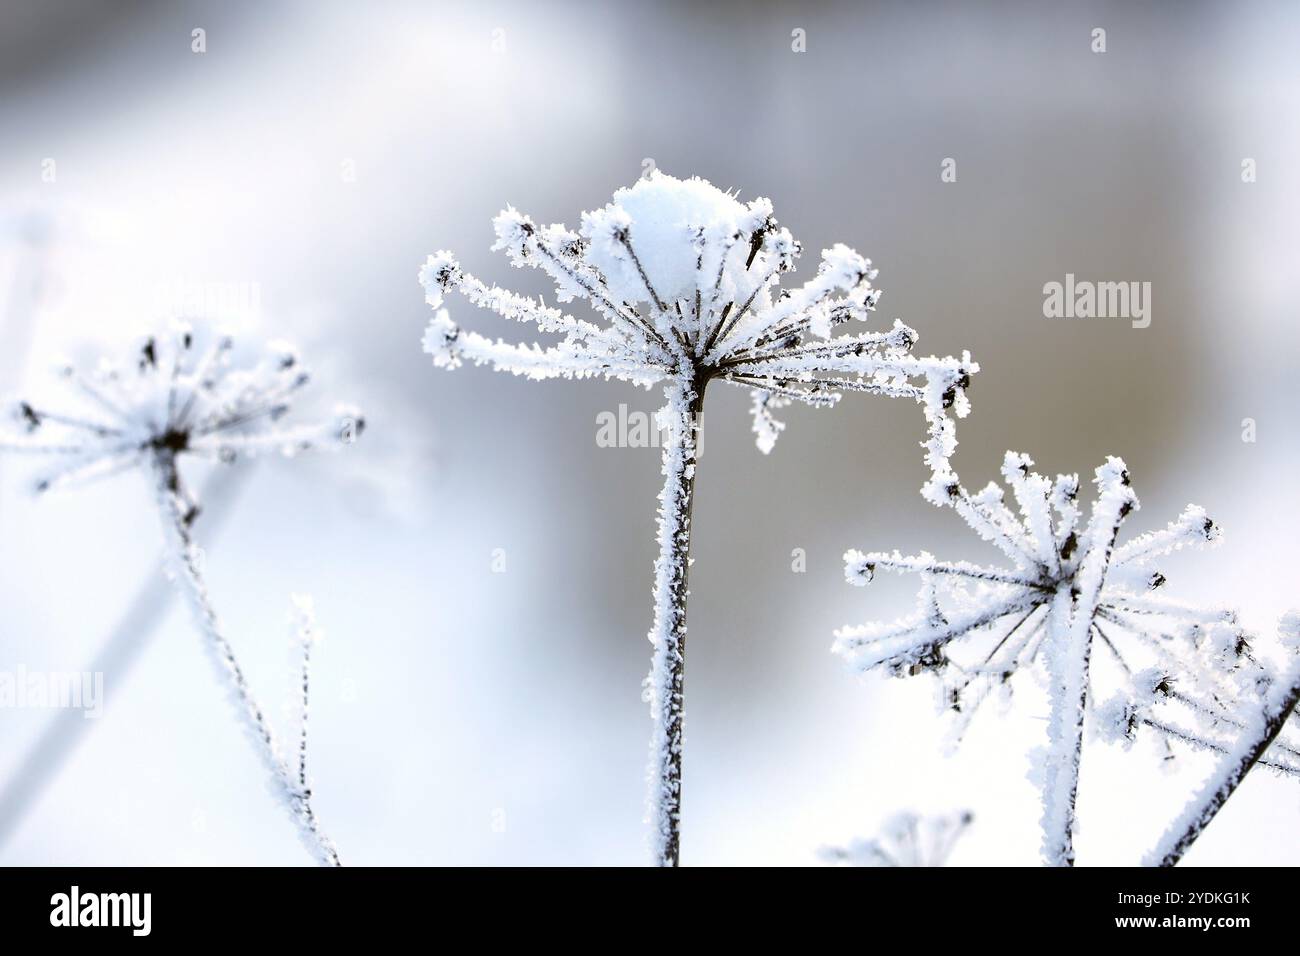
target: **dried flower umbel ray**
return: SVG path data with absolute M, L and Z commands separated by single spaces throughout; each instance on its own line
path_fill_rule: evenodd
M 1164 529 L 1116 546 L 1120 525 L 1139 506 L 1123 462 L 1113 457 L 1096 470 L 1097 498 L 1085 527 L 1077 501 L 1079 482 L 1074 474 L 1052 479 L 1032 472 L 1029 457 L 1008 452 L 1002 471 L 1020 509 L 1018 518 L 1004 502 L 1003 490 L 994 483 L 972 495 L 952 477 L 937 478 L 926 489 L 927 498 L 953 507 L 975 532 L 1004 552 L 1011 568 L 938 561 L 929 554 L 847 552 L 845 573 L 851 583 L 864 585 L 880 570 L 921 575 L 918 612 L 900 621 L 841 628 L 833 648 L 860 669 L 885 668 L 898 675 L 932 671 L 944 676 L 943 703 L 956 713 L 959 734 L 981 702 L 1025 668 L 1039 664 L 1046 675 L 1050 706 L 1047 749 L 1037 770 L 1043 794 L 1043 855 L 1050 865 L 1071 865 L 1075 859 L 1073 836 L 1085 713 L 1091 708 L 1102 737 L 1129 738 L 1143 726 L 1171 741 L 1226 753 L 1239 744 L 1228 739 L 1254 725 L 1252 715 L 1278 676 L 1255 652 L 1231 610 L 1198 608 L 1162 596 L 1166 578 L 1150 562 L 1186 547 L 1204 546 L 1219 539 L 1219 530 L 1200 508 L 1190 507 Z M 1119 677 L 1121 691 L 1103 706 L 1093 706 L 1097 655 L 1104 654 Z M 1281 772 L 1300 776 L 1300 750 L 1279 739 L 1260 760 Z M 952 653 L 958 647 L 970 648 L 962 661 Z
M 483 282 L 464 271 L 448 251 L 431 255 L 419 275 L 434 313 L 423 340 L 437 366 L 453 368 L 468 360 L 535 379 L 601 377 L 663 388 L 667 403 L 658 416 L 669 437 L 664 446 L 654 590 L 653 658 L 645 689 L 655 727 L 651 745 L 649 809 L 654 857 L 659 865 L 676 865 L 679 859 L 684 659 L 691 517 L 699 431 L 706 387 L 714 380 L 751 389 L 757 447 L 768 453 L 784 426 L 771 412 L 794 401 L 817 407 L 831 406 L 847 391 L 910 399 L 920 404 L 928 421 L 927 461 L 941 474 L 956 442 L 948 413 L 966 414 L 965 387 L 977 366 L 968 359 L 913 357 L 916 333 L 897 321 L 890 330 L 835 334 L 869 318 L 879 296 L 870 262 L 841 244 L 825 251 L 816 277 L 792 291 L 778 286 L 800 256 L 800 245 L 773 219 L 771 202 L 761 198 L 747 204 L 699 179 L 680 180 L 657 172 L 616 193 L 610 205 L 584 214 L 578 232 L 561 225 L 540 226 L 510 207 L 495 218 L 496 250 L 506 251 L 513 266 L 539 268 L 555 282 L 559 302 L 584 299 L 602 321 L 592 322 Z M 445 295 L 457 290 L 472 303 L 559 337 L 552 346 L 507 344 L 461 328 L 444 309 Z
M 186 456 L 204 457 L 229 464 L 246 455 L 270 451 L 287 455 L 352 443 L 365 426 L 357 410 L 340 406 L 332 419 L 308 427 L 285 424 L 294 396 L 311 381 L 292 349 L 278 344 L 242 368 L 231 360 L 236 345 L 228 335 L 209 335 L 204 343 L 189 326 L 177 326 L 170 334 L 150 337 L 141 344 L 127 370 L 104 363 L 88 375 L 68 364 L 62 375 L 82 397 L 86 412 L 70 413 L 25 400 L 15 405 L 16 432 L 0 436 L 0 452 L 39 456 L 56 462 L 34 485 L 38 493 L 88 482 L 135 467 L 151 474 L 176 581 L 192 606 L 193 616 L 236 707 L 308 848 L 321 863 L 340 865 L 339 855 L 317 820 L 306 775 L 308 645 L 315 628 L 306 605 L 298 604 L 303 660 L 296 765 L 285 756 L 260 704 L 254 697 L 210 599 L 203 573 L 203 555 L 191 532 L 201 509 L 184 484 L 179 463 Z

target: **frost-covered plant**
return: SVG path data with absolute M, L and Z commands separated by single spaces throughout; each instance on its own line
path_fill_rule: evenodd
M 1174 758 L 1173 744 L 1185 744 L 1189 749 L 1231 757 L 1240 741 L 1254 739 L 1253 726 L 1260 714 L 1257 707 L 1240 705 L 1265 701 L 1287 683 L 1276 680 L 1281 674 L 1256 658 L 1252 638 L 1243 632 L 1236 636 L 1233 651 L 1234 666 L 1225 671 L 1221 665 L 1225 649 L 1208 646 L 1217 658 L 1195 673 L 1185 660 L 1181 668 L 1164 643 L 1154 645 L 1162 652 L 1154 666 L 1135 671 L 1117 647 L 1111 654 L 1128 679 L 1111 699 L 1098 706 L 1098 736 L 1129 747 L 1143 730 L 1151 730 L 1165 745 L 1168 759 Z M 1277 725 L 1278 732 L 1267 753 L 1261 752 L 1256 762 L 1280 774 L 1300 781 L 1300 745 L 1283 735 L 1285 717 Z M 1286 624 L 1284 620 L 1282 645 L 1287 646 Z M 1204 663 L 1206 646 L 1199 649 Z
M 1203 739 L 1179 732 L 1172 736 L 1222 755 L 1218 766 L 1143 861 L 1148 865 L 1171 866 L 1176 864 L 1255 765 L 1267 766 L 1276 771 L 1300 777 L 1300 751 L 1295 742 L 1282 739 L 1286 729 L 1296 732 L 1300 702 L 1300 612 L 1291 611 L 1280 623 L 1281 643 L 1293 656 L 1289 669 L 1277 678 L 1259 677 L 1261 701 L 1242 712 L 1231 713 L 1217 705 L 1208 713 L 1198 704 L 1188 705 L 1211 728 Z M 1216 730 L 1236 739 L 1229 741 L 1208 738 Z
M 957 713 L 958 736 L 984 698 L 1009 683 L 1021 668 L 1038 667 L 1046 679 L 1050 707 L 1047 747 L 1035 761 L 1043 799 L 1043 856 L 1050 865 L 1071 865 L 1074 860 L 1073 836 L 1085 715 L 1090 709 L 1102 736 L 1130 736 L 1140 726 L 1206 749 L 1226 750 L 1221 739 L 1228 728 L 1246 728 L 1250 713 L 1277 677 L 1258 657 L 1230 609 L 1199 608 L 1162 596 L 1166 578 L 1151 563 L 1184 547 L 1204 546 L 1219 540 L 1219 530 L 1200 508 L 1192 506 L 1167 527 L 1116 546 L 1120 525 L 1139 506 L 1123 462 L 1115 457 L 1096 470 L 1097 496 L 1085 525 L 1079 504 L 1077 475 L 1042 476 L 1031 471 L 1032 459 L 1009 451 L 1001 470 L 1019 508 L 1019 517 L 1004 502 L 1003 489 L 994 483 L 972 495 L 951 475 L 937 478 L 925 490 L 932 501 L 950 505 L 980 537 L 996 546 L 1011 563 L 1005 567 L 939 561 L 929 554 L 847 552 L 846 575 L 851 584 L 866 585 L 878 570 L 919 574 L 922 584 L 916 613 L 898 621 L 841 628 L 833 649 L 862 671 L 881 667 L 895 674 L 937 673 L 943 678 L 942 704 Z M 1098 644 L 1110 658 L 1122 692 L 1101 707 L 1094 693 Z M 1296 773 L 1283 743 L 1278 745 L 1269 764 Z M 1185 730 L 1159 709 L 1179 709 L 1193 724 Z
M 655 727 L 651 745 L 649 812 L 655 861 L 664 866 L 679 862 L 683 689 L 691 516 L 699 432 L 706 388 L 714 380 L 751 389 L 756 444 L 767 453 L 784 427 L 771 413 L 793 401 L 820 408 L 833 405 L 844 391 L 910 399 L 921 404 L 929 424 L 927 459 L 942 472 L 955 441 L 947 411 L 966 414 L 965 386 L 977 367 L 968 359 L 911 356 L 917 334 L 897 321 L 889 330 L 838 334 L 869 318 L 878 300 L 871 263 L 842 244 L 824 251 L 817 275 L 801 287 L 781 289 L 781 277 L 794 269 L 801 245 L 773 219 L 771 202 L 761 198 L 746 204 L 700 179 L 680 180 L 657 172 L 616 193 L 611 204 L 583 215 L 579 231 L 560 225 L 540 226 L 510 207 L 495 218 L 496 249 L 506 252 L 513 266 L 539 268 L 555 282 L 558 302 L 585 300 L 599 319 L 593 322 L 483 282 L 464 271 L 449 251 L 431 255 L 418 275 L 435 314 L 422 341 L 437 367 L 454 368 L 467 361 L 536 379 L 605 377 L 647 387 L 662 385 L 666 400 L 658 424 L 666 431 L 654 590 L 653 659 L 645 690 Z M 450 318 L 443 299 L 452 290 L 507 319 L 528 323 L 559 340 L 548 346 L 511 344 L 464 329 Z
M 255 699 L 212 605 L 203 574 L 203 554 L 192 534 L 201 507 L 185 485 L 179 464 L 187 456 L 229 464 L 244 456 L 270 451 L 286 455 L 351 443 L 365 426 L 357 410 L 340 406 L 333 418 L 313 425 L 295 426 L 285 423 L 295 395 L 311 381 L 292 349 L 279 343 L 246 362 L 233 362 L 235 342 L 227 335 L 200 336 L 183 324 L 165 335 L 151 336 L 138 347 L 126 369 L 103 362 L 90 374 L 66 364 L 62 376 L 81 397 L 85 411 L 59 412 L 28 400 L 16 403 L 12 412 L 16 427 L 0 438 L 0 451 L 52 459 L 56 464 L 34 483 L 38 493 L 90 481 L 131 468 L 140 468 L 152 478 L 175 581 L 186 596 L 220 676 L 309 849 L 324 863 L 339 865 L 338 853 L 318 823 L 306 778 L 306 710 L 310 637 L 315 629 L 307 604 L 299 603 L 300 637 L 303 646 L 300 725 L 296 766 L 285 756 L 260 704 Z
M 975 816 L 969 811 L 923 817 L 914 811 L 899 813 L 886 823 L 878 837 L 853 840 L 845 847 L 825 847 L 818 854 L 825 862 L 853 866 L 876 867 L 940 867 L 945 866 L 957 841 L 973 822 Z

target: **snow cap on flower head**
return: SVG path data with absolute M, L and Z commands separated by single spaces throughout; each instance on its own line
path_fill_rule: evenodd
M 793 270 L 802 250 L 798 242 L 774 219 L 772 203 L 766 197 L 745 202 L 699 178 L 679 179 L 656 171 L 629 187 L 619 189 L 608 204 L 583 214 L 577 232 L 561 224 L 542 226 L 511 206 L 494 218 L 495 250 L 505 253 L 513 266 L 539 268 L 554 281 L 556 302 L 586 301 L 600 321 L 577 318 L 536 299 L 488 285 L 466 273 L 448 251 L 431 255 L 418 274 L 434 313 L 422 343 L 437 367 L 454 368 L 466 360 L 535 379 L 603 377 L 649 386 L 671 377 L 700 374 L 751 389 L 754 440 L 763 452 L 771 451 L 784 426 L 772 412 L 793 402 L 828 408 L 847 390 L 909 398 L 923 405 L 930 431 L 925 450 L 932 469 L 943 470 L 956 442 L 949 412 L 959 417 L 969 411 L 964 392 L 978 366 L 966 355 L 959 359 L 911 356 L 917 333 L 896 321 L 890 330 L 837 335 L 848 323 L 868 321 L 879 300 L 872 263 L 841 243 L 825 250 L 815 276 L 801 287 L 781 289 L 782 277 Z M 554 346 L 514 345 L 461 328 L 445 310 L 446 295 L 455 289 L 475 305 L 560 338 Z

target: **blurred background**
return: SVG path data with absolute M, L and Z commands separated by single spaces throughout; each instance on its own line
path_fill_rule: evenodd
M 971 487 L 995 478 L 1005 449 L 1029 451 L 1043 471 L 1090 473 L 1109 453 L 1126 458 L 1142 503 L 1126 534 L 1162 527 L 1189 501 L 1206 506 L 1227 532 L 1221 549 L 1169 562 L 1172 594 L 1233 603 L 1263 633 L 1295 599 L 1296 377 L 1300 347 L 1295 305 L 1300 9 L 1284 3 L 879 4 L 191 3 L 2 2 L 0 20 L 0 392 L 62 396 L 50 371 L 57 356 L 122 355 L 136 333 L 174 313 L 220 318 L 249 335 L 296 340 L 317 372 L 313 401 L 361 403 L 371 426 L 354 449 L 207 475 L 213 505 L 199 522 L 213 594 L 255 688 L 278 720 L 291 691 L 289 593 L 312 592 L 327 637 L 315 655 L 312 755 L 317 809 L 348 862 L 360 864 L 642 864 L 647 858 L 642 820 L 648 715 L 639 690 L 647 666 L 658 449 L 597 447 L 598 414 L 655 411 L 659 396 L 612 383 L 531 383 L 481 369 L 435 370 L 418 346 L 428 312 L 415 276 L 427 253 L 449 247 L 480 277 L 534 294 L 550 288 L 491 252 L 491 217 L 505 204 L 569 225 L 653 165 L 773 200 L 777 216 L 805 245 L 804 276 L 821 248 L 843 241 L 876 261 L 883 323 L 899 317 L 921 332 L 921 354 L 971 352 L 980 364 L 954 465 Z M 959 753 L 945 757 L 932 684 L 855 676 L 829 650 L 833 628 L 910 610 L 915 581 L 847 587 L 840 556 L 848 546 L 990 559 L 957 517 L 920 499 L 922 418 L 914 405 L 851 395 L 833 412 L 795 408 L 772 456 L 754 449 L 744 391 L 711 391 L 696 505 L 682 857 L 685 864 L 817 864 L 817 848 L 871 835 L 895 812 L 975 812 L 953 864 L 1036 864 L 1039 811 L 1024 752 L 1042 738 L 1045 709 L 1029 694 L 1004 717 L 988 709 Z M 104 671 L 104 713 L 97 721 L 37 708 L 0 711 L 0 864 L 307 864 L 179 604 L 157 585 L 161 542 L 147 480 L 135 474 L 36 501 L 25 461 L 0 459 L 0 670 Z M 1188 755 L 1170 772 L 1149 742 L 1124 751 L 1096 743 L 1085 753 L 1079 862 L 1135 864 L 1211 765 Z M 1256 773 L 1189 854 L 1187 864 L 1300 863 L 1300 788 Z M 1152 322 L 1044 319 L 1042 285 L 1065 278 L 1151 282 Z M 457 319 L 483 332 L 517 333 L 460 302 Z

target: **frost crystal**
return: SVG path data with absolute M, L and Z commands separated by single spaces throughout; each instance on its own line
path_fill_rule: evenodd
M 488 285 L 464 271 L 449 251 L 430 256 L 418 275 L 434 313 L 422 342 L 437 367 L 484 364 L 533 379 L 602 377 L 663 388 L 668 403 L 659 415 L 670 436 L 663 453 L 664 486 L 660 498 L 652 668 L 645 691 L 656 725 L 651 747 L 650 808 L 655 860 L 668 866 L 678 863 L 684 650 L 691 513 L 698 433 L 706 386 L 716 380 L 752 390 L 755 443 L 766 454 L 784 427 L 771 412 L 796 401 L 816 408 L 834 405 L 845 391 L 911 399 L 921 406 L 928 424 L 927 462 L 943 476 L 955 443 L 952 415 L 967 414 L 965 389 L 977 367 L 969 358 L 915 358 L 916 333 L 897 320 L 889 330 L 844 334 L 852 324 L 868 322 L 879 298 L 872 263 L 841 244 L 824 251 L 816 275 L 799 287 L 781 288 L 782 277 L 794 271 L 801 247 L 773 217 L 771 202 L 760 198 L 746 204 L 700 179 L 679 180 L 657 172 L 616 193 L 611 204 L 584 214 L 576 232 L 562 225 L 541 226 L 511 207 L 495 218 L 496 245 L 516 267 L 540 268 L 555 283 L 557 303 L 585 300 L 597 321 L 575 317 L 541 301 Z M 505 343 L 462 328 L 449 314 L 444 299 L 452 291 L 506 319 L 523 322 L 557 339 L 549 346 Z
M 865 585 L 878 570 L 919 574 L 922 584 L 917 612 L 898 621 L 843 628 L 837 632 L 834 650 L 860 669 L 884 668 L 898 675 L 932 671 L 943 678 L 943 703 L 957 714 L 959 735 L 981 702 L 1010 681 L 1022 667 L 1041 666 L 1050 697 L 1049 745 L 1036 775 L 1043 787 L 1044 856 L 1051 865 L 1073 863 L 1073 830 L 1085 711 L 1094 701 L 1095 647 L 1101 645 L 1121 692 L 1091 713 L 1101 738 L 1125 741 L 1146 726 L 1170 740 L 1219 751 L 1272 678 L 1231 611 L 1221 608 L 1199 608 L 1162 596 L 1166 578 L 1151 563 L 1182 548 L 1215 543 L 1220 532 L 1202 509 L 1192 506 L 1166 528 L 1115 546 L 1121 524 L 1139 506 L 1123 462 L 1113 457 L 1096 470 L 1097 497 L 1085 526 L 1077 502 L 1078 476 L 1045 477 L 1032 471 L 1029 457 L 1008 452 L 1002 471 L 1020 513 L 1014 514 L 995 483 L 972 495 L 952 477 L 929 488 L 1010 561 L 1005 567 L 938 561 L 928 554 L 847 552 L 846 574 L 851 582 Z M 1300 773 L 1294 749 L 1278 742 L 1266 763 L 1288 772 Z

